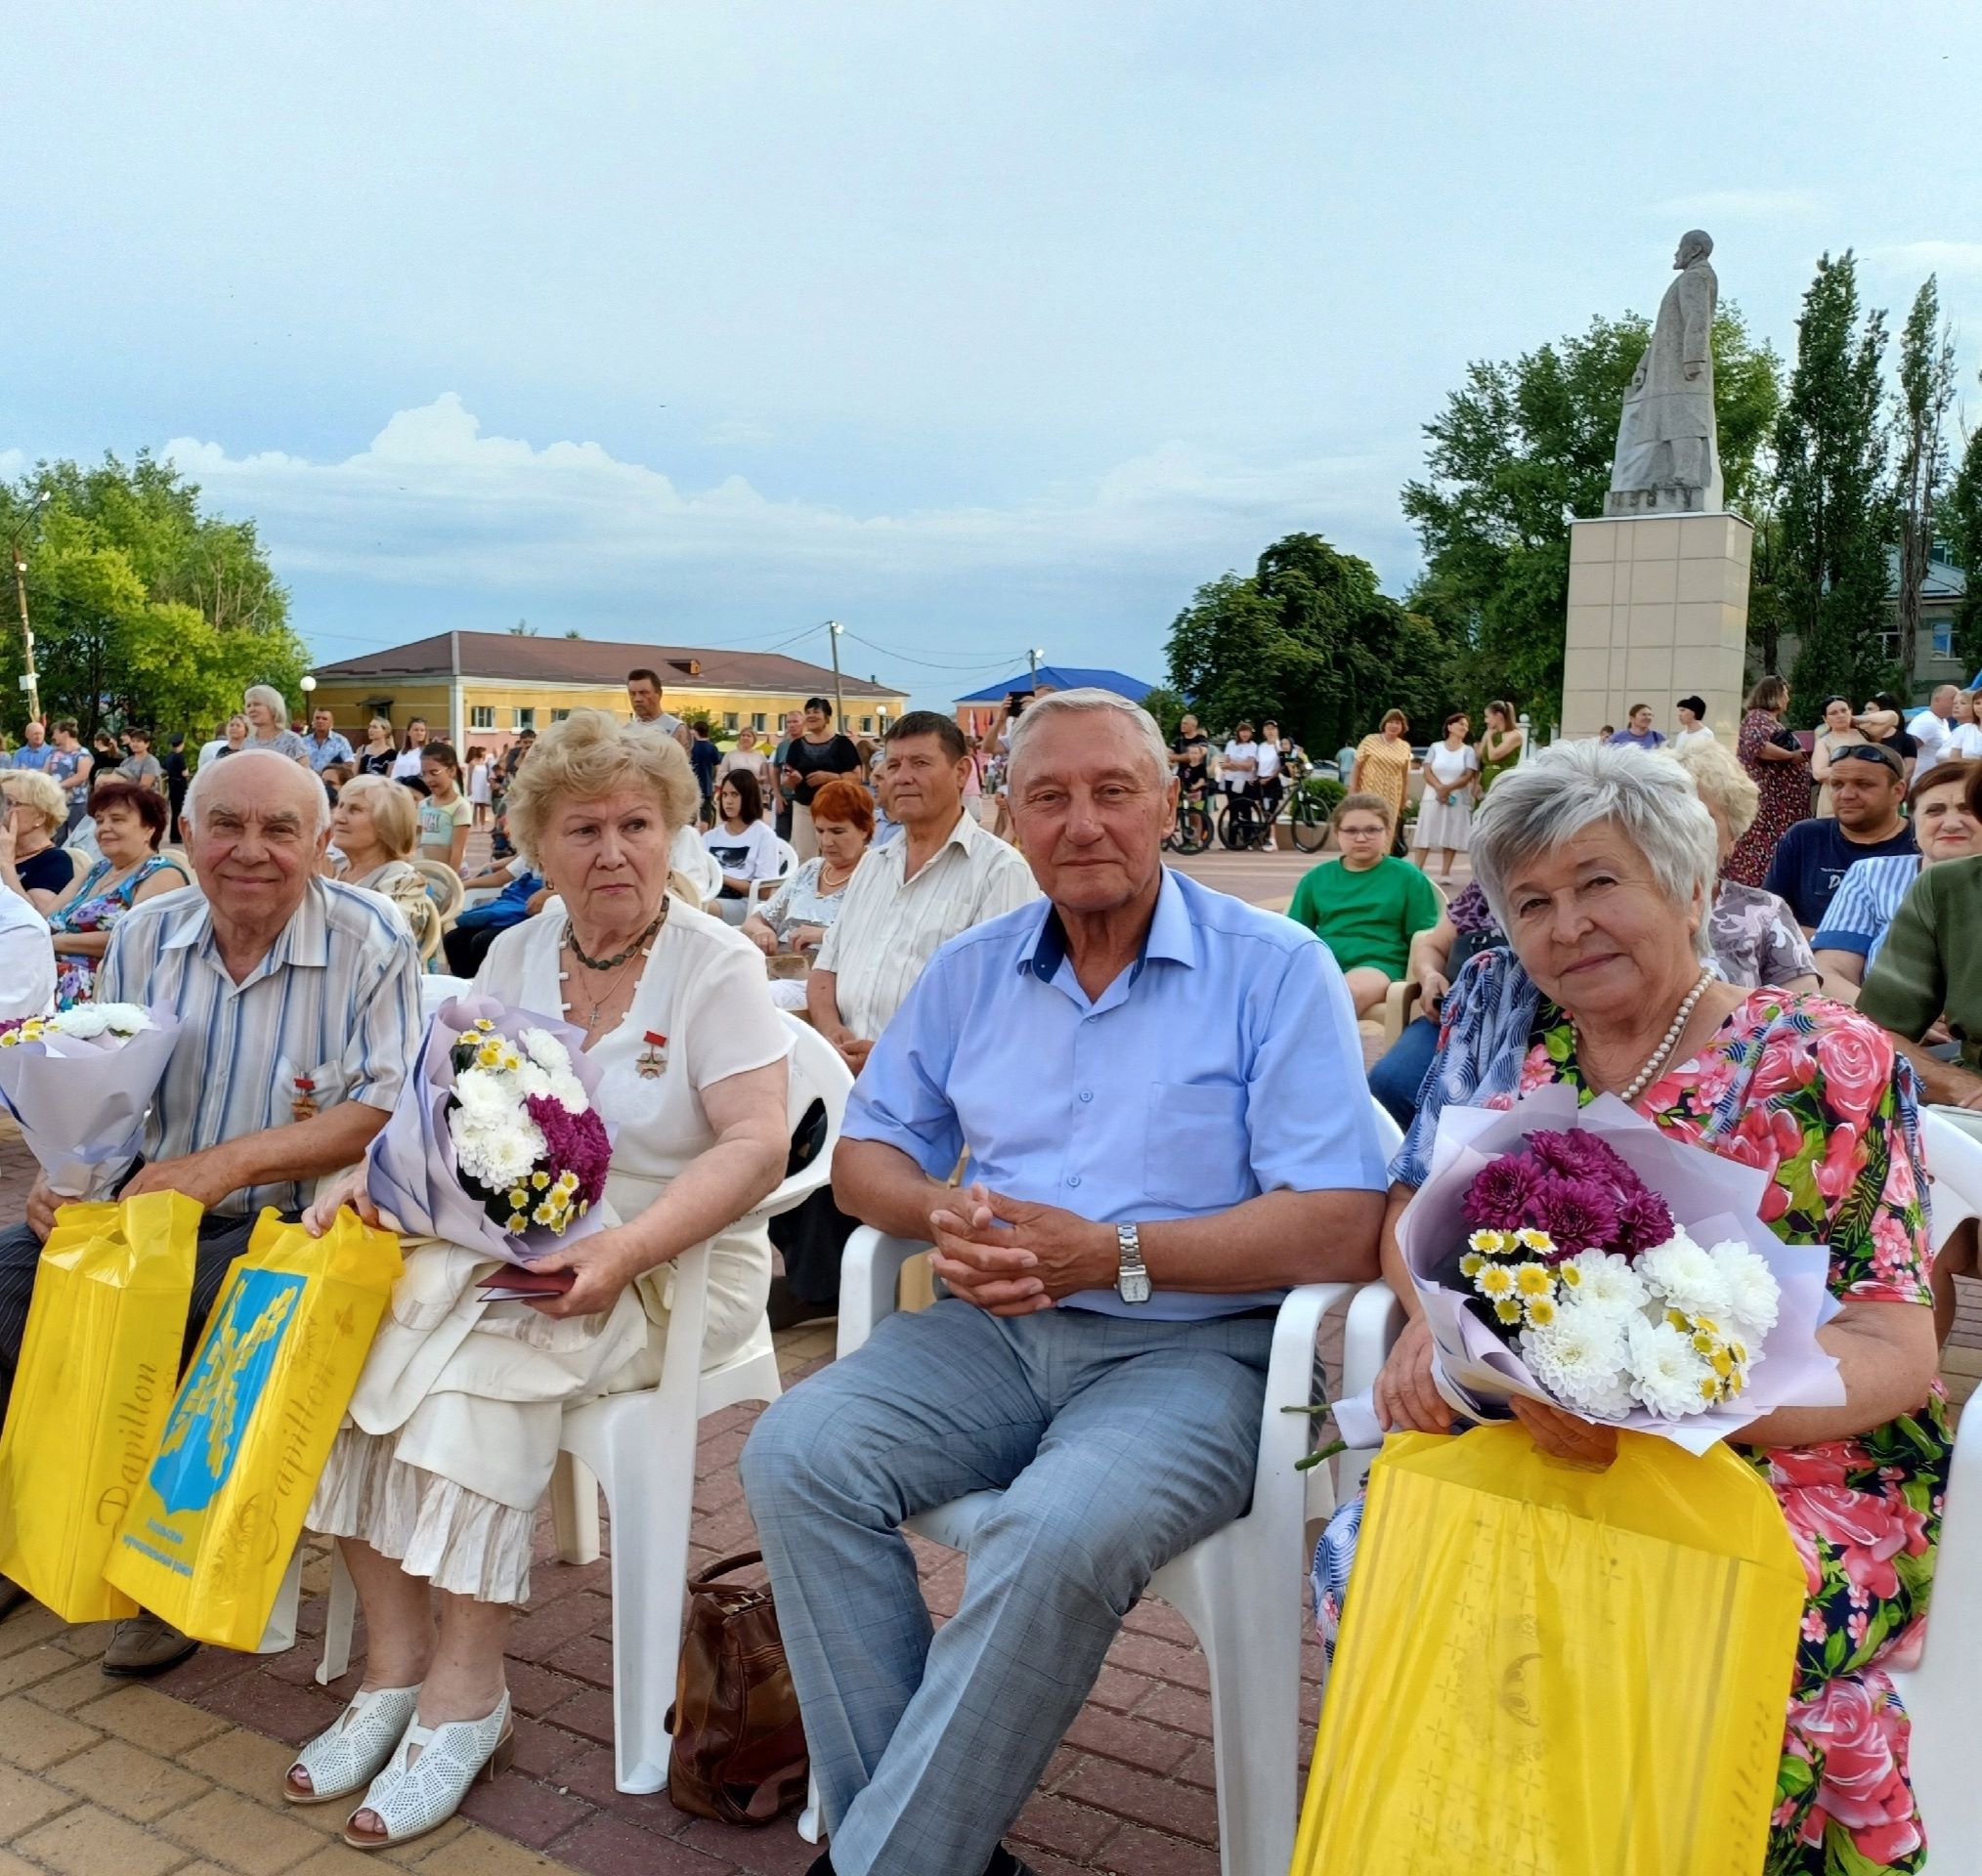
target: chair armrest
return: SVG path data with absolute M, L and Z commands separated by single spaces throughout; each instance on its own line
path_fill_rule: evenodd
M 1253 1501 L 1253 1514 L 1279 1500 L 1299 1507 L 1314 1473 L 1297 1471 L 1297 1464 L 1308 1452 L 1314 1420 L 1306 1414 L 1283 1410 L 1313 1405 L 1319 1329 L 1326 1310 L 1349 1299 L 1356 1286 L 1344 1282 L 1302 1285 L 1291 1290 L 1278 1310 L 1270 1357 Z
M 1411 1017 L 1412 1007 L 1417 1000 L 1419 987 L 1413 980 L 1402 979 L 1392 982 L 1386 993 L 1383 1017 L 1383 1042 L 1386 1049 L 1395 1045 Z
M 895 1310 L 899 1272 L 909 1258 L 932 1248 L 927 1244 L 887 1236 L 869 1226 L 855 1230 L 842 1255 L 837 1357 L 843 1358 L 867 1342 L 879 1320 Z
M 1345 1325 L 1342 1398 L 1354 1398 L 1369 1392 L 1406 1320 L 1403 1305 L 1386 1282 L 1378 1281 L 1362 1287 L 1351 1305 Z M 1353 1448 L 1336 1458 L 1337 1488 L 1345 1499 L 1359 1484 L 1375 1455 L 1374 1449 Z

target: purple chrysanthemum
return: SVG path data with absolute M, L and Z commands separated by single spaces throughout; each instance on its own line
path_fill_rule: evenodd
M 1607 1141 L 1586 1130 L 1558 1131 L 1540 1130 L 1530 1135 L 1527 1144 L 1530 1153 L 1548 1172 L 1566 1176 L 1596 1179 L 1616 1189 L 1620 1199 L 1645 1189 L 1637 1174 Z
M 532 1093 L 525 1101 L 530 1118 L 544 1135 L 547 1148 L 539 1168 L 556 1176 L 568 1171 L 579 1179 L 574 1198 L 595 1206 L 603 1196 L 612 1146 L 601 1117 L 589 1108 L 574 1115 L 553 1097 Z
M 1580 1177 L 1556 1177 L 1544 1181 L 1532 1205 L 1533 1222 L 1552 1237 L 1559 1259 L 1588 1249 L 1605 1249 L 1613 1245 L 1618 1234 L 1620 1208 L 1617 1200 L 1599 1179 Z
M 1626 1198 L 1619 1210 L 1618 1242 L 1613 1247 L 1630 1258 L 1668 1241 L 1676 1228 L 1672 1214 L 1661 1196 L 1641 1186 L 1637 1192 Z
M 1541 1181 L 1534 1164 L 1523 1155 L 1510 1153 L 1487 1164 L 1474 1178 L 1463 1201 L 1463 1215 L 1472 1225 L 1483 1229 L 1513 1230 L 1532 1221 L 1528 1212 Z

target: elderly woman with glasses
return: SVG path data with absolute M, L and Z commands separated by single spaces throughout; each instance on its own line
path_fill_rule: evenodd
M 668 895 L 669 848 L 678 828 L 692 825 L 700 794 L 678 744 L 657 729 L 582 709 L 546 731 L 510 789 L 509 822 L 518 845 L 562 905 L 498 935 L 474 985 L 513 1008 L 563 1015 L 601 1073 L 594 1103 L 615 1133 L 606 1192 L 610 1227 L 537 1260 L 534 1269 L 574 1272 L 568 1293 L 533 1300 L 490 1301 L 476 1284 L 493 1266 L 478 1251 L 429 1241 L 412 1249 L 311 1506 L 310 1528 L 338 1537 L 367 1621 L 367 1660 L 359 1692 L 338 1722 L 303 1748 L 284 1783 L 291 1804 L 355 1803 L 344 1839 L 359 1850 L 398 1846 L 437 1828 L 511 1750 L 502 1650 L 512 1611 L 528 1598 L 535 1511 L 550 1479 L 566 1402 L 659 1382 L 675 1258 L 709 1245 L 705 1366 L 729 1358 L 762 1323 L 772 1261 L 766 1229 L 752 1214 L 782 1177 L 789 1147 L 785 1099 L 791 1034 L 771 1004 L 760 954 L 742 934 Z M 309 1216 L 321 1232 L 344 1201 L 372 1216 L 361 1172 L 331 1183 Z
M 1421 1111 L 1393 1166 L 1384 1266 L 1410 1318 L 1376 1385 L 1375 1406 L 1387 1427 L 1444 1433 L 1452 1417 L 1432 1384 L 1430 1341 L 1395 1242 L 1395 1221 L 1428 1172 L 1433 1137 L 1447 1103 L 1505 1108 L 1528 1089 L 1567 1083 L 1585 1100 L 1610 1091 L 1670 1135 L 1757 1169 L 1767 1176 L 1760 1216 L 1785 1242 L 1826 1245 L 1838 1312 L 1818 1335 L 1838 1363 L 1846 1397 L 1839 1407 L 1780 1410 L 1745 1429 L 1738 1450 L 1773 1488 L 1805 1567 L 1808 1593 L 1790 1695 L 1768 1869 L 1776 1876 L 1919 1869 L 1925 1852 L 1906 1770 L 1907 1723 L 1887 1674 L 1905 1658 L 1927 1603 L 1949 1450 L 1928 1285 L 1928 1246 L 1914 1082 L 1889 1036 L 1856 1012 L 1816 997 L 1728 984 L 1707 961 L 1718 843 L 1712 818 L 1675 762 L 1629 747 L 1560 744 L 1500 780 L 1477 819 L 1472 864 L 1511 948 L 1478 956 L 1453 984 Z M 1616 1457 L 1616 1430 L 1519 1400 L 1514 1410 L 1546 1451 L 1601 1466 Z

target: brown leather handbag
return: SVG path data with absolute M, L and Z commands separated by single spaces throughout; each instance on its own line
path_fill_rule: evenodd
M 672 1734 L 668 1793 L 676 1810 L 736 1825 L 761 1825 L 804 1801 L 808 1780 L 808 1760 L 797 1697 L 788 1668 L 770 1591 L 718 1580 L 762 1559 L 758 1551 L 722 1559 L 688 1586 L 689 1603 L 679 1666 L 676 1702 L 666 1721 Z

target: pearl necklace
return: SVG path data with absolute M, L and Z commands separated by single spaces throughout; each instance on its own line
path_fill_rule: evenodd
M 1633 1104 L 1663 1067 L 1677 1046 L 1696 1007 L 1716 974 L 1711 968 L 1705 968 L 1681 1002 L 1673 1019 L 1661 1040 L 1633 1080 L 1617 1095 L 1627 1106 Z M 1582 1058 L 1582 1045 L 1579 1025 L 1572 1015 L 1572 1035 L 1579 1062 Z

